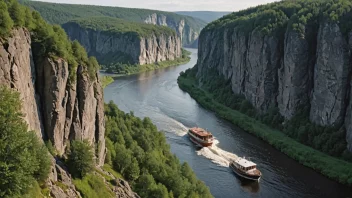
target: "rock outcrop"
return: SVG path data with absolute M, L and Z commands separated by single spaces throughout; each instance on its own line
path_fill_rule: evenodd
M 174 34 L 158 34 L 152 33 L 146 36 L 141 36 L 136 33 L 131 33 L 131 32 L 116 34 L 106 31 L 94 30 L 89 28 L 85 28 L 74 22 L 70 22 L 63 25 L 63 27 L 71 40 L 78 40 L 85 48 L 89 55 L 96 56 L 99 62 L 103 64 L 108 64 L 111 62 L 118 62 L 143 65 L 146 64 L 152 64 L 163 61 L 170 60 L 174 60 L 182 56 L 181 46 L 182 48 L 180 37 Z
M 62 59 L 44 58 L 34 61 L 32 53 L 30 33 L 24 29 L 16 29 L 7 40 L 0 43 L 0 84 L 13 88 L 18 91 L 23 102 L 23 108 L 24 120 L 29 124 L 29 129 L 37 132 L 39 138 L 46 140 L 51 140 L 59 155 L 63 155 L 70 140 L 88 140 L 96 151 L 97 165 L 103 165 L 105 156 L 105 140 L 104 135 L 105 129 L 103 109 L 104 105 L 102 89 L 97 74 L 95 80 L 89 79 L 87 70 L 85 66 L 79 66 L 77 70 L 77 80 L 74 82 L 69 82 L 69 70 L 67 62 Z
M 237 27 L 226 27 L 209 29 L 202 32 L 199 39 L 198 66 L 197 76 L 201 82 L 207 80 L 206 76 L 210 70 L 215 70 L 227 80 L 231 80 L 232 91 L 236 94 L 241 94 L 248 100 L 261 112 L 265 113 L 270 107 L 277 107 L 282 116 L 290 120 L 302 106 L 309 107 L 310 111 L 309 115 L 310 121 L 322 126 L 345 126 L 347 133 L 346 138 L 351 152 L 352 150 L 351 77 L 352 44 L 351 33 L 346 35 L 337 23 L 321 21 L 316 28 L 308 25 L 304 27 L 303 33 L 290 28 L 278 33 L 264 34 L 255 29 L 249 32 Z
M 192 46 L 192 43 L 197 39 L 199 35 L 200 29 L 196 30 L 191 27 L 185 20 L 186 19 L 181 19 L 178 21 L 172 18 L 170 18 L 162 14 L 153 13 L 145 18 L 144 21 L 145 23 L 150 24 L 169 27 L 175 30 L 180 38 L 181 38 L 182 44 L 186 46 Z

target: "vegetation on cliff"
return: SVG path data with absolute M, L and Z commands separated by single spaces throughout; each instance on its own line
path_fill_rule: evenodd
M 192 170 L 187 163 L 181 164 L 175 155 L 170 152 L 170 148 L 166 141 L 165 137 L 148 118 L 141 119 L 134 116 L 132 112 L 128 114 L 120 110 L 114 103 L 105 104 L 107 146 L 108 150 L 106 159 L 106 163 L 112 165 L 115 170 L 119 172 L 133 185 L 133 189 L 142 197 L 161 197 L 165 198 L 170 197 L 212 197 L 208 189 L 204 183 L 197 179 Z
M 281 31 L 287 27 L 292 28 L 304 34 L 305 29 L 305 25 L 310 24 L 314 26 L 318 24 L 317 21 L 322 20 L 327 20 L 339 22 L 341 26 L 346 32 L 352 28 L 350 18 L 351 16 L 352 2 L 348 0 L 287 0 L 254 7 L 227 15 L 209 24 L 204 29 L 204 31 L 208 31 L 214 29 L 228 28 L 235 27 L 243 31 L 252 31 L 255 29 L 265 34 Z
M 45 146 L 39 140 L 34 132 L 28 130 L 27 124 L 23 121 L 21 109 L 22 102 L 19 97 L 19 93 L 13 91 L 4 87 L 0 87 L 0 160 L 0 197 L 19 197 L 27 193 L 38 185 L 36 182 L 43 182 L 47 177 L 50 171 L 51 162 L 49 157 L 49 153 Z
M 21 5 L 15 0 L 3 1 L 5 0 L 0 0 L 1 21 L 0 22 L 0 37 L 4 39 L 11 35 L 12 28 L 20 28 L 24 27 L 31 31 L 32 44 L 33 48 L 33 54 L 36 59 L 47 57 L 58 58 L 62 58 L 69 62 L 70 68 L 70 80 L 75 80 L 75 75 L 78 65 L 87 66 L 91 78 L 95 78 L 95 74 L 99 66 L 95 58 L 92 57 L 88 58 L 87 54 L 83 47 L 77 42 L 71 42 L 62 28 L 56 25 L 51 25 L 44 21 L 38 12 L 32 11 L 27 7 Z
M 332 157 L 311 148 L 311 146 L 324 151 L 330 154 L 340 156 L 346 147 L 343 131 L 320 127 L 307 122 L 301 114 L 294 118 L 290 121 L 283 124 L 283 120 L 277 110 L 273 109 L 265 114 L 261 114 L 256 111 L 249 101 L 245 100 L 243 96 L 234 95 L 231 89 L 230 83 L 225 81 L 215 72 L 209 72 L 212 80 L 205 83 L 200 86 L 196 77 L 197 66 L 182 73 L 178 79 L 178 83 L 181 89 L 188 92 L 191 96 L 204 107 L 213 111 L 219 116 L 230 121 L 244 130 L 255 135 L 302 164 L 322 173 L 322 174 L 341 183 L 352 185 L 352 164 L 337 158 Z M 346 152 L 343 155 L 345 159 L 351 158 Z M 301 140 L 304 144 L 299 143 Z
M 105 32 L 109 33 L 113 35 L 133 35 L 146 38 L 153 36 L 167 35 L 168 36 L 176 36 L 176 32 L 168 27 L 164 26 L 155 26 L 157 25 L 139 23 L 111 17 L 97 16 L 99 17 L 89 17 L 76 19 L 72 20 L 65 24 L 66 25 L 73 24 L 77 24 L 82 28 L 95 30 L 96 31 Z
M 163 61 L 158 63 L 152 64 L 138 65 L 134 64 L 134 65 L 127 63 L 120 63 L 120 62 L 107 65 L 108 66 L 102 66 L 102 68 L 106 70 L 107 73 L 110 73 L 120 75 L 129 75 L 144 72 L 162 68 L 184 64 L 190 61 L 190 57 L 189 57 L 191 53 L 189 51 L 182 49 L 182 56 L 179 58 L 174 59 L 176 60 Z
M 136 22 L 143 22 L 150 15 L 155 14 L 161 14 L 178 23 L 182 20 L 193 29 L 199 32 L 201 28 L 205 26 L 205 22 L 201 20 L 186 16 L 179 15 L 175 13 L 143 9 L 130 8 L 112 7 L 104 6 L 82 5 L 64 4 L 50 3 L 34 1 L 22 1 L 24 5 L 28 6 L 39 12 L 49 23 L 56 24 L 63 24 L 74 19 L 84 17 L 100 16 L 104 16 L 118 18 Z

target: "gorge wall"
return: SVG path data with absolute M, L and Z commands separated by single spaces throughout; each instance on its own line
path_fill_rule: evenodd
M 146 35 L 141 36 L 136 32 L 130 32 L 112 33 L 107 31 L 96 29 L 86 28 L 75 22 L 70 22 L 63 25 L 63 27 L 71 40 L 78 40 L 85 48 L 89 55 L 96 56 L 98 60 L 101 64 L 107 64 L 111 62 L 118 62 L 143 65 L 146 64 L 152 64 L 163 61 L 170 60 L 174 60 L 182 56 L 181 46 L 182 47 L 180 38 L 176 34 L 164 33 L 157 34 L 155 33 L 149 33 Z
M 309 116 L 310 122 L 323 126 L 343 126 L 346 130 L 346 138 L 349 150 L 352 151 L 352 98 L 351 94 L 352 42 L 352 32 L 344 32 L 339 23 L 327 20 L 322 20 L 312 25 L 305 25 L 302 32 L 286 26 L 273 33 L 264 33 L 257 27 L 249 31 L 240 25 L 224 25 L 218 28 L 210 27 L 202 32 L 199 39 L 198 66 L 197 76 L 200 82 L 209 80 L 206 75 L 215 69 L 223 78 L 230 81 L 233 93 L 243 95 L 255 108 L 264 113 L 271 107 L 277 107 L 281 115 L 290 120 L 302 107 L 310 107 Z
M 197 48 L 197 46 L 192 45 L 194 41 L 196 41 L 198 38 L 200 30 L 196 30 L 191 27 L 190 24 L 185 21 L 185 19 L 180 19 L 180 21 L 175 20 L 162 14 L 153 13 L 145 18 L 144 22 L 148 24 L 150 24 L 162 26 L 166 26 L 170 28 L 175 30 L 177 34 L 180 38 L 183 44 L 187 47 L 193 47 Z
M 34 130 L 41 139 L 47 140 L 51 140 L 59 155 L 64 154 L 66 148 L 71 140 L 87 140 L 95 148 L 96 162 L 100 166 L 104 164 L 105 154 L 105 139 L 104 135 L 105 131 L 103 91 L 97 73 L 95 80 L 89 79 L 86 67 L 82 66 L 78 66 L 76 73 L 76 81 L 69 81 L 69 72 L 68 63 L 64 60 L 60 58 L 55 59 L 47 57 L 43 57 L 39 59 L 35 59 L 32 53 L 32 44 L 30 33 L 25 29 L 20 28 L 12 31 L 12 35 L 6 40 L 0 40 L 0 85 L 4 85 L 12 88 L 20 93 L 20 97 L 23 102 L 23 113 L 24 119 L 28 124 L 30 130 Z

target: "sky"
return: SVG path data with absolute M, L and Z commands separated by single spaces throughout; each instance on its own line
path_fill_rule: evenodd
M 236 11 L 262 4 L 273 2 L 278 0 L 39 0 L 41 1 L 61 3 L 80 4 L 102 5 L 109 6 L 127 7 L 136 8 L 142 8 L 158 10 L 171 11 L 225 11 Z

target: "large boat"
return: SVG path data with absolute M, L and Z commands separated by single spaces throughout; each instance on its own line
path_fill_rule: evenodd
M 256 168 L 256 164 L 244 158 L 237 158 L 236 160 L 232 161 L 231 160 L 230 166 L 234 173 L 241 177 L 245 179 L 256 181 L 259 181 L 262 175 L 260 171 Z
M 212 145 L 214 140 L 213 135 L 209 132 L 201 128 L 195 127 L 194 128 L 190 128 L 188 131 L 188 135 L 190 136 L 190 140 L 198 146 L 203 147 L 207 147 Z

